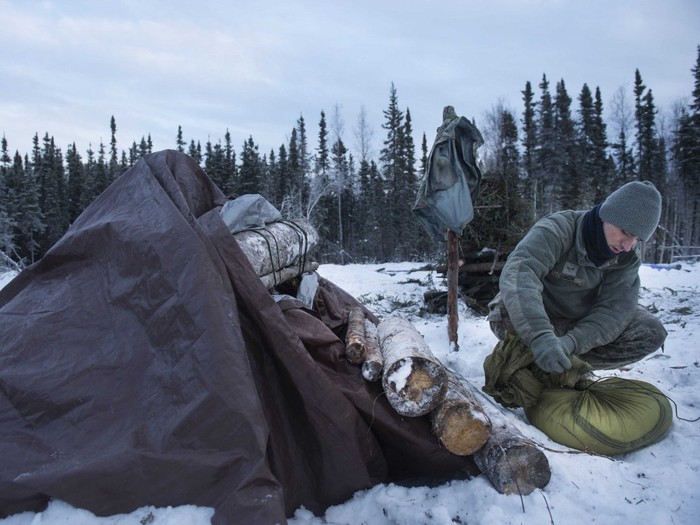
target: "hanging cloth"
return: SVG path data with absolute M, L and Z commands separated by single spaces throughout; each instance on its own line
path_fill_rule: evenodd
M 419 188 L 416 201 L 412 210 L 434 240 L 444 239 L 447 228 L 460 235 L 463 229 L 474 217 L 474 202 L 479 192 L 482 175 L 475 158 L 476 149 L 485 142 L 477 127 L 464 117 L 457 117 L 452 109 L 452 116 L 448 116 L 439 128 L 427 162 L 425 173 Z

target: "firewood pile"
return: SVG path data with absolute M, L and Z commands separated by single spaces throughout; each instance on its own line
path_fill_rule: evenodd
M 471 455 L 479 468 L 498 492 L 505 494 L 515 493 L 525 495 L 548 484 L 551 474 L 548 461 L 544 453 L 510 424 L 497 408 L 477 402 L 478 389 L 456 373 L 443 365 L 432 353 L 417 329 L 407 319 L 392 317 L 381 321 L 376 326 L 364 318 L 363 310 L 358 306 L 348 312 L 348 324 L 345 343 L 348 360 L 362 367 L 363 377 L 369 381 L 380 381 L 391 407 L 402 416 L 411 417 L 426 416 L 430 418 L 432 431 L 446 449 L 457 455 Z
M 498 282 L 506 257 L 489 248 L 463 255 L 459 261 L 458 289 L 459 297 L 474 311 L 480 315 L 486 315 L 488 311 L 488 304 L 498 292 Z M 424 293 L 424 302 L 428 313 L 446 314 L 447 302 L 447 292 L 443 290 L 429 290 Z M 443 265 L 436 268 L 436 272 L 445 276 L 447 272 L 447 267 Z

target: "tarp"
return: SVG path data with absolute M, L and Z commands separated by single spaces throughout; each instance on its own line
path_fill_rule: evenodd
M 482 175 L 476 161 L 475 151 L 484 142 L 481 133 L 467 118 L 454 116 L 447 118 L 438 130 L 426 164 L 426 171 L 420 185 L 415 204 L 412 210 L 434 240 L 444 240 L 448 228 L 460 237 L 465 226 L 474 218 L 474 202 L 479 193 Z
M 439 445 L 426 418 L 400 418 L 390 407 L 376 384 L 362 380 L 360 368 L 347 362 L 344 355 L 344 315 L 358 301 L 322 277 L 312 311 L 293 299 L 275 303 L 246 259 L 218 213 L 227 199 L 192 158 L 173 150 L 146 156 L 96 199 L 45 257 L 19 274 L 0 294 L 0 515 L 41 510 L 52 497 L 100 515 L 124 514 L 144 505 L 167 506 L 190 504 L 215 507 L 213 523 L 283 523 L 300 505 L 317 512 L 348 499 L 353 492 L 379 483 L 419 477 L 453 476 L 474 468 L 470 459 L 453 456 Z

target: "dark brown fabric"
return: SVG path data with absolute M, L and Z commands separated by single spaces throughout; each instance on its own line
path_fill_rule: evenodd
M 274 303 L 218 215 L 225 198 L 192 158 L 170 150 L 146 156 L 94 201 L 43 259 L 25 270 L 0 293 L 0 517 L 25 510 L 39 511 L 53 497 L 101 515 L 129 512 L 144 505 L 167 506 L 191 504 L 215 507 L 214 523 L 282 523 L 301 504 L 318 513 L 349 498 L 357 490 L 411 476 L 444 475 L 472 467 L 471 461 L 448 454 L 430 433 L 425 418 L 403 419 L 391 410 L 375 384 L 363 382 L 359 368 L 346 362 L 341 339 L 343 311 L 355 299 L 323 279 L 316 313 L 293 301 Z

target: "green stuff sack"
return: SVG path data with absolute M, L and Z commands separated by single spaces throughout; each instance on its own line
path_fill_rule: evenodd
M 661 439 L 669 429 L 673 415 L 671 405 L 662 392 L 655 387 L 642 381 L 617 378 L 607 378 L 592 383 L 584 389 L 556 388 L 545 389 L 537 403 L 526 410 L 526 415 L 532 424 L 560 444 L 587 452 L 605 455 L 617 455 L 645 447 Z

